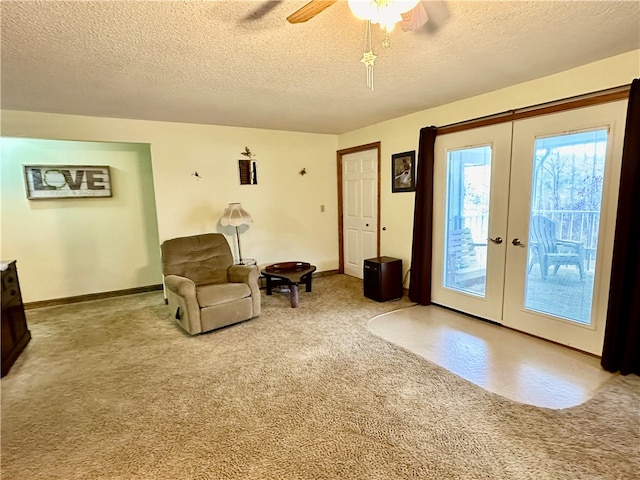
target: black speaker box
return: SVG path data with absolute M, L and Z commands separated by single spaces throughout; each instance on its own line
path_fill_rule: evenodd
M 383 256 L 364 260 L 364 295 L 368 298 L 381 302 L 402 298 L 403 293 L 402 280 L 402 259 Z

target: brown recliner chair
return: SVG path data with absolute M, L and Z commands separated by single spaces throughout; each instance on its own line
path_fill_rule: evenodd
M 261 301 L 258 281 L 259 271 L 254 267 L 233 264 L 233 258 L 227 241 L 223 234 L 211 233 L 167 240 L 161 245 L 164 281 L 168 303 L 176 319 L 183 329 L 193 335 L 253 318 L 259 315 L 261 310 Z

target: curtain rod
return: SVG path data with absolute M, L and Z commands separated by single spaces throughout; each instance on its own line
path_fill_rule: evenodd
M 438 128 L 436 133 L 439 135 L 447 134 L 500 123 L 552 113 L 604 103 L 620 100 L 628 98 L 631 84 L 620 86 L 567 98 L 543 103 L 531 106 L 514 109 L 499 113 L 464 121 L 449 124 Z

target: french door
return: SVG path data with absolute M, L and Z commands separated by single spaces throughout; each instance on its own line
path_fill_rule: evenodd
M 516 121 L 437 137 L 434 190 L 434 258 L 432 298 L 434 302 L 529 333 L 594 354 L 601 354 L 607 303 L 626 103 L 620 101 Z
M 512 125 L 505 123 L 437 137 L 435 147 L 434 182 L 434 206 L 432 290 L 432 302 L 496 322 L 501 322 L 504 279 L 506 226 L 508 211 L 509 180 L 511 137 Z

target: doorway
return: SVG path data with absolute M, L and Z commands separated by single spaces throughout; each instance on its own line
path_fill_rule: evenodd
M 339 272 L 362 279 L 364 260 L 370 258 L 379 256 L 380 246 L 379 234 L 380 214 L 380 142 L 369 144 L 337 151 L 338 185 L 339 231 Z
M 434 190 L 434 237 L 433 302 L 597 355 L 601 354 L 605 323 L 622 144 L 623 140 L 626 102 L 620 101 L 556 113 L 442 136 L 436 140 L 436 160 Z

